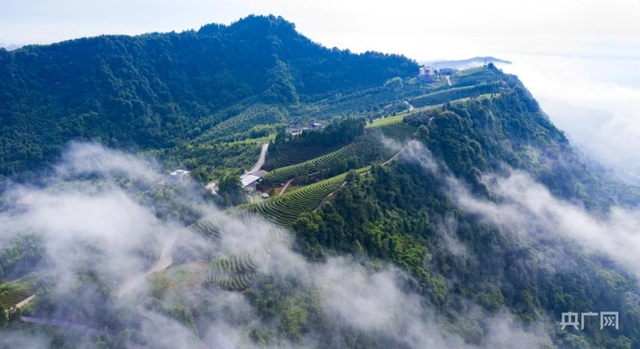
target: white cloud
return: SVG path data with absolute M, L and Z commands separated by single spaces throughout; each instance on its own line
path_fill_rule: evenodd
M 516 74 L 539 102 L 556 126 L 565 131 L 573 142 L 602 164 L 613 169 L 624 178 L 640 183 L 640 154 L 637 150 L 640 145 L 640 86 L 637 82 L 640 65 L 636 59 L 618 59 L 545 56 L 515 56 L 511 59 L 516 63 L 512 66 L 503 66 L 505 70 Z
M 483 180 L 495 200 L 491 201 L 476 197 L 469 192 L 464 184 L 450 174 L 446 168 L 433 165 L 434 161 L 428 149 L 414 141 L 407 147 L 409 151 L 404 152 L 406 158 L 419 163 L 426 171 L 435 175 L 446 183 L 445 189 L 465 212 L 478 215 L 491 224 L 508 232 L 537 241 L 559 238 L 568 239 L 592 255 L 605 256 L 634 272 L 640 277 L 640 210 L 617 207 L 612 207 L 607 213 L 599 214 L 587 211 L 584 207 L 554 197 L 545 186 L 534 181 L 529 174 L 514 170 L 506 177 L 493 175 L 487 176 Z
M 217 243 L 209 242 L 209 253 L 249 251 L 263 256 L 267 271 L 284 280 L 296 279 L 301 291 L 306 289 L 321 294 L 320 310 L 338 321 L 338 325 L 378 335 L 387 340 L 414 348 L 430 347 L 464 348 L 534 348 L 550 341 L 543 326 L 533 332 L 523 330 L 520 324 L 507 313 L 489 316 L 470 303 L 469 319 L 485 325 L 485 339 L 481 346 L 466 345 L 460 336 L 443 328 L 434 315 L 435 311 L 421 296 L 406 289 L 401 280 L 409 277 L 395 267 L 381 265 L 375 270 L 349 258 L 333 257 L 322 263 L 312 263 L 290 249 L 289 233 L 255 216 L 245 215 L 227 217 L 212 215 L 212 222 L 220 228 L 221 236 Z M 0 215 L 1 230 L 5 239 L 13 232 L 31 228 L 44 234 L 46 251 L 51 263 L 44 266 L 58 282 L 57 294 L 64 294 L 80 285 L 79 269 L 90 263 L 110 284 L 111 280 L 122 282 L 140 277 L 151 265 L 139 257 L 138 251 L 144 250 L 159 258 L 165 236 L 172 237 L 171 232 L 181 231 L 175 223 L 161 221 L 154 216 L 152 208 L 143 206 L 117 187 L 108 185 L 97 191 L 85 191 L 74 184 L 36 190 L 30 208 L 17 216 L 4 213 Z M 235 292 L 216 291 L 204 293 L 192 292 L 187 288 L 178 288 L 176 297 L 199 304 L 211 304 L 198 310 L 216 314 L 216 320 L 199 325 L 201 339 L 210 345 L 227 348 L 255 346 L 246 338 L 249 329 L 276 329 L 277 320 L 263 321 L 244 296 Z M 124 167 L 127 174 L 139 178 L 155 173 L 146 164 L 125 154 L 90 145 L 75 144 L 70 149 L 59 168 L 90 168 L 93 174 L 109 178 L 115 171 L 120 176 Z M 114 294 L 115 302 L 137 311 L 142 320 L 141 333 L 150 335 L 172 348 L 189 348 L 202 342 L 191 331 L 170 318 L 138 306 L 139 302 L 147 297 L 148 287 L 128 287 L 135 297 L 123 296 L 121 292 Z M 87 295 L 74 293 L 70 299 L 88 310 L 97 307 Z M 313 348 L 320 333 L 313 333 L 301 340 Z M 0 344 L 27 340 L 20 338 L 1 337 Z M 102 160 L 87 166 L 87 157 Z M 193 236 L 181 233 L 180 238 L 192 241 Z M 66 175 L 58 180 L 72 179 L 67 171 L 61 171 Z M 285 346 L 296 347 L 300 343 L 284 343 Z M 218 212 L 209 206 L 208 212 Z M 447 229 L 456 229 L 450 223 Z

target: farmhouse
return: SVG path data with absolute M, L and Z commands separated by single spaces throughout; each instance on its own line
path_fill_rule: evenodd
M 422 66 L 420 67 L 419 76 L 419 80 L 424 83 L 430 83 L 435 81 L 434 70 L 433 68 L 426 66 Z
M 254 192 L 256 189 L 257 184 L 261 179 L 267 172 L 263 170 L 262 170 L 252 173 L 244 174 L 240 176 L 241 184 L 243 189 L 250 193 Z
M 296 127 L 288 127 L 286 130 L 287 133 L 293 136 L 299 135 L 300 134 L 304 131 L 312 130 L 316 131 L 319 130 L 323 130 L 326 126 L 324 123 L 320 122 L 309 122 L 308 126 L 302 127 L 299 125 L 294 126 Z
M 169 174 L 169 179 L 174 182 L 179 182 L 177 183 L 183 182 L 184 177 L 188 175 L 189 175 L 190 172 L 185 170 L 177 170 Z

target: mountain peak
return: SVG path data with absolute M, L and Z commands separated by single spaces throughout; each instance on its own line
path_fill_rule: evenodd
M 229 30 L 229 32 L 243 34 L 258 34 L 262 35 L 276 33 L 285 33 L 285 32 L 298 34 L 295 28 L 295 24 L 286 20 L 280 16 L 270 15 L 250 15 L 228 25 L 214 23 L 203 25 L 197 33 L 205 35 L 214 35 L 219 33 L 224 30 Z

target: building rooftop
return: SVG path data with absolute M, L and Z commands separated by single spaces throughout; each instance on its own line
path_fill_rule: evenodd
M 268 172 L 264 170 L 260 170 L 258 171 L 257 171 L 253 173 L 252 174 L 261 178 L 262 177 Z
M 177 170 L 171 173 L 170 172 L 170 176 L 180 176 L 184 175 L 189 174 L 189 171 L 183 170 Z
M 260 179 L 261 177 L 254 175 L 250 174 L 246 174 L 241 176 L 240 177 L 240 178 L 242 185 L 243 189 L 244 188 L 250 185 Z

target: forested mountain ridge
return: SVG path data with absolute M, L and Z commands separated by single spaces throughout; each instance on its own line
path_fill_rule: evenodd
M 160 34 L 155 33 L 132 37 L 117 35 L 78 39 L 45 46 L 27 46 L 14 51 L 0 50 L 0 176 L 29 168 L 57 154 L 64 143 L 72 139 L 91 140 L 118 147 L 163 148 L 181 144 L 253 105 L 296 105 L 315 101 L 324 97 L 381 86 L 386 80 L 396 76 L 406 77 L 416 75 L 419 68 L 415 62 L 400 56 L 375 53 L 353 54 L 348 51 L 324 48 L 298 33 L 293 24 L 279 17 L 250 16 L 228 26 L 212 24 L 204 26 L 198 31 Z

